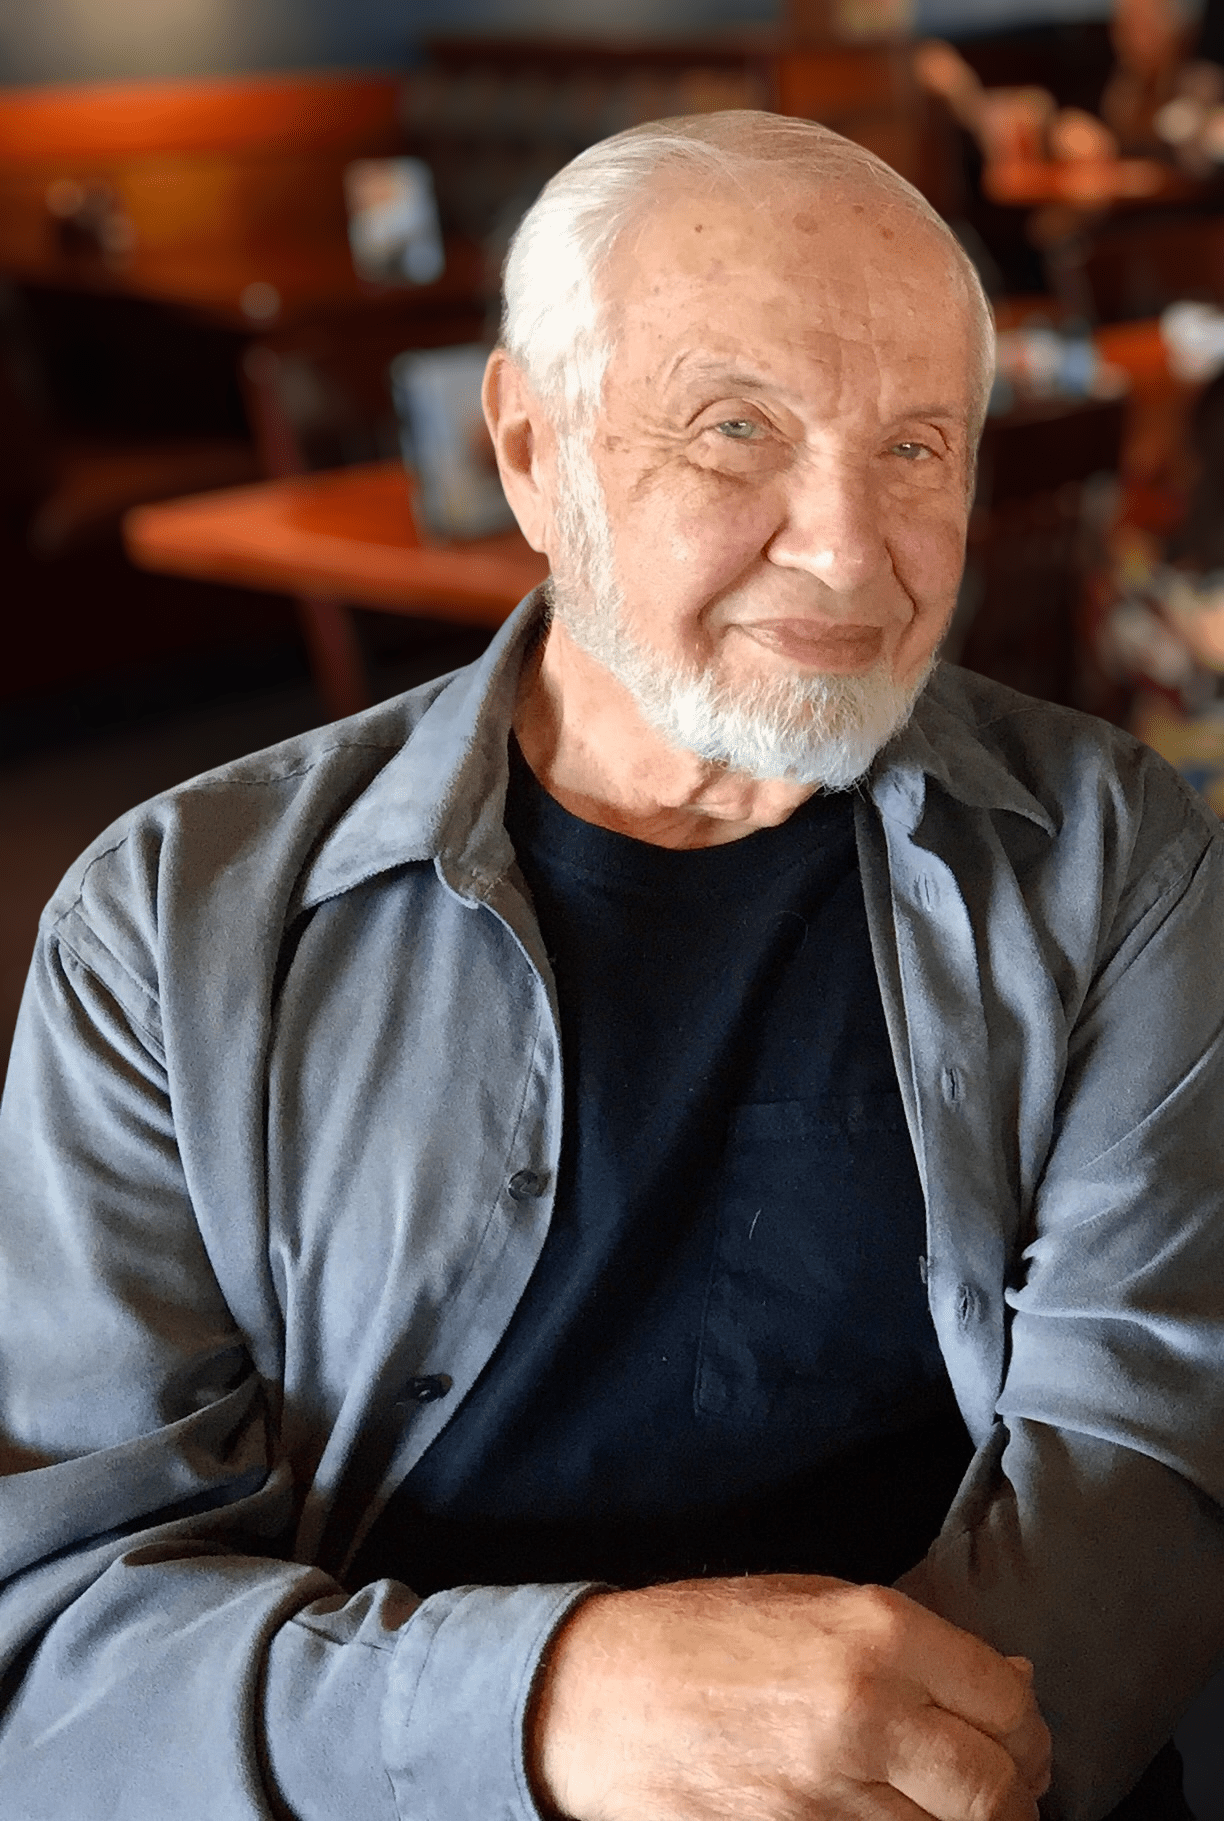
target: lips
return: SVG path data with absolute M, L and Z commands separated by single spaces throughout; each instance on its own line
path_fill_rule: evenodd
M 740 625 L 739 630 L 759 644 L 805 666 L 833 672 L 854 673 L 871 667 L 883 654 L 885 635 L 881 627 L 869 625 L 838 625 L 805 619 L 781 619 Z

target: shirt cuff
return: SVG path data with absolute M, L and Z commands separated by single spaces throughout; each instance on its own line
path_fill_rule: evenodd
M 542 1821 L 527 1777 L 525 1723 L 533 1685 L 547 1647 L 560 1624 L 583 1599 L 602 1588 L 597 1583 L 459 1588 L 430 1596 L 415 1613 L 397 1643 L 384 1715 L 383 1755 L 400 1815 L 415 1821 Z

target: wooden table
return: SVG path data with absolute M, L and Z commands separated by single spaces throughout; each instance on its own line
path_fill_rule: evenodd
M 1107 160 L 1057 162 L 1017 159 L 985 167 L 981 184 L 988 198 L 998 204 L 1029 208 L 1058 203 L 1081 209 L 1093 210 L 1120 203 L 1182 201 L 1197 194 L 1203 186 L 1179 170 L 1158 160 L 1143 158 L 1119 158 Z
M 123 523 L 129 556 L 141 567 L 202 579 L 293 594 L 299 601 L 314 673 L 328 711 L 336 716 L 354 712 L 370 700 L 361 656 L 346 608 L 354 606 L 488 627 L 500 625 L 520 599 L 546 577 L 548 564 L 515 530 L 461 543 L 427 541 L 417 533 L 408 478 L 400 463 L 390 462 L 286 478 L 133 509 Z

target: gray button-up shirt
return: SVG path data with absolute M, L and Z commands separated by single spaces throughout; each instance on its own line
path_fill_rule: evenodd
M 527 602 L 475 667 L 185 785 L 122 819 L 78 861 L 45 912 L 0 1121 L 0 1804 L 5 1821 L 271 1821 L 532 1821 L 522 1717 L 541 1652 L 579 1587 L 457 1588 L 420 1601 L 397 1582 L 346 1593 L 336 1579 L 386 1499 L 458 1405 L 504 1331 L 544 1242 L 561 1139 L 562 1069 L 551 973 L 503 825 L 509 717 L 537 604 Z M 917 1597 L 1035 1666 L 1058 1749 L 1051 1814 L 1088 1821 L 1109 1809 L 1162 1739 L 1224 1642 L 1224 841 L 1218 824 L 1162 763 L 1108 727 L 943 668 L 858 797 L 858 837 L 867 908 L 894 1053 L 927 1203 L 930 1310 L 978 1457 L 939 1540 L 905 1583 Z

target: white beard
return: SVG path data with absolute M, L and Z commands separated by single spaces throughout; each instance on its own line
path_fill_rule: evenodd
M 550 585 L 553 612 L 580 650 L 603 666 L 627 690 L 647 724 L 674 747 L 759 781 L 784 780 L 831 790 L 847 789 L 863 778 L 881 748 L 905 725 L 934 665 L 934 657 L 908 687 L 895 683 L 886 660 L 859 676 L 823 675 L 764 677 L 733 688 L 705 672 L 672 664 L 640 643 L 625 623 L 623 594 L 616 575 L 611 530 L 599 479 L 582 434 L 571 432 L 560 437 L 559 461 L 562 501 L 559 526 L 568 574 Z

